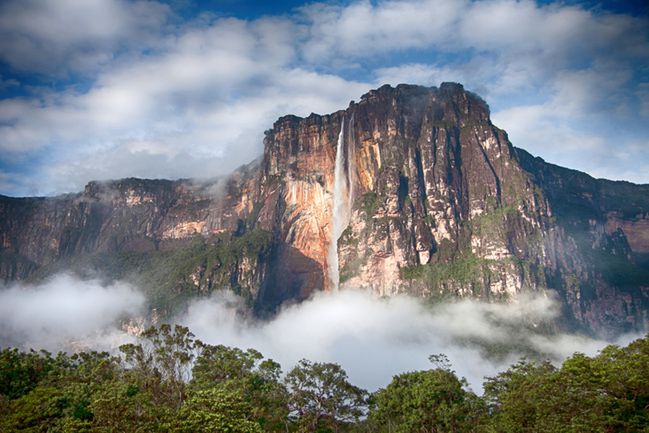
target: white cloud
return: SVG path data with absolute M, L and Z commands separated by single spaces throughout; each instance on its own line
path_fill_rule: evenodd
M 314 3 L 288 16 L 244 20 L 204 15 L 191 22 L 176 21 L 170 26 L 170 9 L 155 2 L 112 1 L 88 2 L 76 10 L 70 2 L 4 2 L 0 22 L 0 57 L 15 67 L 46 73 L 84 71 L 91 77 L 87 90 L 31 88 L 31 96 L 0 100 L 0 149 L 6 162 L 46 160 L 13 184 L 36 185 L 37 194 L 77 190 L 89 179 L 128 176 L 180 177 L 217 175 L 249 160 L 261 152 L 261 135 L 279 115 L 335 112 L 376 84 L 407 82 L 435 85 L 442 81 L 459 81 L 488 100 L 499 125 L 510 131 L 515 144 L 556 162 L 594 171 L 595 164 L 583 165 L 590 156 L 601 169 L 619 173 L 621 161 L 608 164 L 602 155 L 569 153 L 558 159 L 548 141 L 588 152 L 613 139 L 620 150 L 649 134 L 641 122 L 622 124 L 623 119 L 647 118 L 646 83 L 639 82 L 641 64 L 649 62 L 649 38 L 646 19 L 590 11 L 574 6 L 507 0 L 477 2 L 448 0 L 359 1 L 348 4 Z M 631 160 L 624 171 L 640 173 L 642 165 Z M 103 15 L 111 16 L 109 25 L 94 23 Z M 403 53 L 408 53 L 409 63 L 398 64 Z M 18 51 L 23 36 L 31 43 Z M 626 128 L 623 137 L 614 128 Z M 69 25 L 72 18 L 81 24 Z
M 402 50 L 432 48 L 444 53 L 460 52 L 469 49 L 479 51 L 473 55 L 487 52 L 503 55 L 507 62 L 514 62 L 523 55 L 525 63 L 538 58 L 532 65 L 543 70 L 559 69 L 574 62 L 602 55 L 619 58 L 634 58 L 648 56 L 646 20 L 623 15 L 597 14 L 579 7 L 555 4 L 541 6 L 530 0 L 453 1 L 447 0 L 409 0 L 405 1 L 357 1 L 347 5 L 336 5 L 317 3 L 302 8 L 300 17 L 307 27 L 308 36 L 302 48 L 305 58 L 315 63 L 322 63 L 323 57 L 329 60 L 342 56 L 363 58 Z
M 113 60 L 116 52 L 127 47 L 154 46 L 159 31 L 165 24 L 170 14 L 169 7 L 154 1 L 96 0 L 75 1 L 71 0 L 7 0 L 0 5 L 0 58 L 16 69 L 50 75 L 96 71 L 98 66 L 106 64 Z
M 449 35 L 453 33 L 456 21 L 461 17 L 468 3 L 461 0 L 414 0 L 412 1 L 384 1 L 374 5 L 368 1 L 357 1 L 345 6 L 317 3 L 302 7 L 300 19 L 308 26 L 308 37 L 302 48 L 302 55 L 311 62 L 322 63 L 324 59 L 335 59 L 338 55 L 356 57 L 370 57 L 378 52 L 382 53 L 407 48 L 421 48 L 449 40 Z
M 540 351 L 557 362 L 577 351 L 593 354 L 607 344 L 603 341 L 570 334 L 543 334 L 534 327 L 551 321 L 558 316 L 558 304 L 547 297 L 523 297 L 515 304 L 489 304 L 467 300 L 427 307 L 420 299 L 403 296 L 380 299 L 366 292 L 347 290 L 336 293 L 320 293 L 311 300 L 286 308 L 268 322 L 245 321 L 236 312 L 238 301 L 231 295 L 220 293 L 207 300 L 197 300 L 190 307 L 186 315 L 178 320 L 185 324 L 203 341 L 246 348 L 252 347 L 281 363 L 284 369 L 290 369 L 300 358 L 339 363 L 347 370 L 353 383 L 374 390 L 387 384 L 393 375 L 406 371 L 431 368 L 428 358 L 429 354 L 443 353 L 448 356 L 458 374 L 467 378 L 474 389 L 479 391 L 484 377 L 505 369 L 520 357 L 524 346 Z M 514 344 L 518 347 L 498 361 L 486 357 L 480 348 L 485 342 L 505 345 Z M 629 341 L 633 336 L 625 336 L 622 341 Z
M 512 304 L 491 304 L 469 299 L 429 306 L 421 299 L 405 296 L 380 298 L 364 291 L 346 290 L 335 293 L 320 292 L 306 302 L 286 307 L 270 320 L 260 320 L 241 314 L 245 302 L 229 292 L 216 292 L 212 297 L 193 300 L 185 313 L 171 320 L 187 326 L 201 340 L 208 343 L 255 349 L 280 362 L 286 372 L 302 358 L 325 362 L 337 362 L 345 368 L 353 383 L 371 390 L 387 385 L 393 375 L 408 371 L 432 368 L 428 355 L 446 353 L 458 375 L 466 377 L 474 390 L 479 391 L 484 378 L 507 368 L 529 350 L 538 352 L 557 363 L 577 351 L 593 355 L 608 342 L 574 334 L 540 331 L 559 316 L 559 304 L 547 295 L 522 296 Z M 105 285 L 96 280 L 80 280 L 65 274 L 37 286 L 14 286 L 0 290 L 0 345 L 51 350 L 116 350 L 119 345 L 134 339 L 119 327 L 126 320 L 142 326 L 145 300 L 140 292 L 122 282 Z M 497 357 L 485 355 L 488 347 L 508 348 Z M 639 336 L 624 335 L 614 343 L 625 344 Z
M 45 93 L 39 102 L 18 98 L 0 101 L 0 120 L 3 136 L 0 147 L 10 157 L 30 151 L 50 151 L 56 154 L 39 173 L 44 182 L 40 194 L 78 189 L 90 179 L 102 179 L 136 175 L 146 177 L 209 177 L 227 172 L 259 155 L 262 150 L 263 132 L 277 117 L 289 113 L 306 115 L 313 111 L 329 112 L 337 109 L 367 89 L 368 85 L 345 80 L 336 76 L 317 73 L 290 66 L 294 47 L 289 42 L 294 26 L 287 20 L 265 18 L 254 22 L 231 19 L 220 19 L 205 25 L 187 28 L 184 33 L 167 41 L 165 51 L 154 55 L 131 57 L 128 62 L 118 63 L 99 75 L 90 90 L 84 93 L 73 92 Z
M 513 143 L 556 164 L 585 171 L 596 177 L 605 177 L 613 179 L 626 179 L 641 183 L 649 182 L 645 168 L 649 163 L 649 156 L 646 138 L 649 133 L 649 128 L 638 116 L 638 105 L 634 97 L 635 87 L 629 87 L 631 71 L 613 67 L 609 64 L 597 64 L 589 70 L 574 70 L 557 73 L 555 78 L 547 83 L 547 95 L 544 102 L 518 105 L 492 113 L 493 122 L 507 131 Z
M 144 303 L 144 296 L 125 283 L 116 283 L 106 286 L 95 280 L 83 281 L 68 275 L 59 275 L 38 286 L 16 286 L 0 289 L 0 346 L 17 345 L 24 347 L 43 348 L 52 351 L 89 346 L 98 349 L 113 348 L 128 338 L 119 328 L 119 320 L 140 314 Z

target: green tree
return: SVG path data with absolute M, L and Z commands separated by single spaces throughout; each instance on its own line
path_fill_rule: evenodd
M 190 391 L 209 389 L 215 386 L 225 384 L 230 388 L 237 388 L 250 404 L 251 416 L 262 426 L 265 431 L 274 431 L 283 430 L 286 424 L 288 416 L 287 395 L 286 389 L 279 380 L 281 373 L 281 368 L 279 364 L 269 359 L 264 359 L 263 355 L 254 349 L 243 350 L 219 345 L 215 346 L 205 345 L 196 361 L 193 371 L 193 377 L 190 383 Z
M 156 404 L 153 395 L 147 391 L 141 391 L 137 385 L 130 384 L 122 380 L 118 380 L 104 385 L 100 391 L 95 394 L 89 408 L 93 414 L 92 428 L 94 432 L 104 433 L 119 432 L 129 433 L 162 432 L 171 431 L 175 424 L 176 412 L 172 409 L 163 405 Z
M 191 376 L 192 363 L 200 351 L 202 345 L 187 328 L 179 325 L 172 326 L 164 324 L 157 328 L 153 327 L 148 329 L 141 335 L 139 344 L 128 344 L 120 347 L 126 367 L 130 372 L 134 380 L 144 389 L 152 393 L 161 403 L 171 405 L 178 409 L 184 400 L 186 384 Z
M 69 407 L 69 403 L 62 390 L 52 386 L 38 386 L 28 393 L 11 402 L 9 406 L 9 412 L 5 418 L 0 421 L 0 431 L 5 432 L 41 432 L 56 431 L 56 427 L 59 426 L 64 414 L 65 409 Z
M 537 407 L 544 392 L 551 392 L 548 386 L 556 370 L 549 362 L 541 363 L 535 363 L 522 360 L 505 371 L 492 378 L 488 378 L 484 384 L 484 398 L 488 406 L 491 416 L 484 429 L 489 432 L 532 432 L 541 417 Z
M 0 424 L 0 431 L 53 431 L 80 432 L 89 431 L 94 416 L 89 407 L 94 393 L 101 388 L 106 381 L 113 378 L 118 366 L 115 359 L 107 353 L 91 352 L 83 352 L 70 356 L 60 353 L 54 358 L 46 353 L 41 354 L 49 365 L 47 375 L 42 377 L 34 389 L 9 403 L 8 415 Z
M 249 377 L 256 370 L 258 365 L 264 358 L 262 354 L 252 348 L 245 351 L 238 348 L 233 348 L 221 345 L 203 345 L 201 353 L 197 359 L 192 371 L 192 379 L 191 384 L 198 387 L 205 386 L 210 386 L 230 380 L 240 380 Z
M 293 416 L 297 419 L 300 431 L 314 432 L 321 428 L 328 428 L 336 432 L 347 423 L 355 422 L 366 413 L 367 403 L 367 392 L 351 384 L 348 380 L 346 372 L 338 364 L 313 362 L 303 359 L 285 376 L 285 382 L 289 391 L 289 407 Z
M 411 372 L 397 375 L 386 388 L 378 391 L 375 396 L 375 405 L 369 417 L 380 431 L 390 432 L 415 433 L 467 432 L 476 431 L 480 420 L 485 412 L 485 407 L 481 400 L 473 393 L 464 389 L 467 385 L 465 379 L 460 379 L 449 369 L 438 368 L 433 370 Z
M 649 432 L 649 341 L 645 338 L 636 341 L 625 348 L 609 346 L 602 350 L 598 356 L 592 357 L 577 353 L 567 359 L 558 370 L 547 362 L 539 364 L 521 362 L 485 383 L 485 396 L 493 414 L 485 425 L 485 431 L 490 432 L 643 432 Z
M 200 390 L 194 393 L 188 399 L 180 410 L 180 426 L 176 431 L 184 433 L 212 433 L 216 432 L 231 433 L 249 433 L 262 432 L 260 425 L 256 422 L 250 419 L 251 407 L 240 389 L 232 389 L 222 384 L 209 388 Z
M 0 351 L 0 395 L 5 396 L 9 400 L 18 398 L 26 394 L 37 386 L 40 381 L 47 376 L 54 366 L 54 361 L 49 353 L 45 351 L 37 352 L 31 350 L 28 352 L 22 352 L 15 348 L 6 348 Z

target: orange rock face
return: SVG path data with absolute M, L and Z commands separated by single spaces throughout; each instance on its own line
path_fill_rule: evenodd
M 341 287 L 366 289 L 382 296 L 403 293 L 432 298 L 465 297 L 512 301 L 523 291 L 555 291 L 565 304 L 566 321 L 597 330 L 635 330 L 649 322 L 649 186 L 593 179 L 588 175 L 548 164 L 511 145 L 505 132 L 491 124 L 487 103 L 458 84 L 443 83 L 439 88 L 403 85 L 374 89 L 342 110 L 328 115 L 284 116 L 265 135 L 263 158 L 222 179 L 206 182 L 129 179 L 88 185 L 83 193 L 54 198 L 0 199 L 0 277 L 6 281 L 25 278 L 43 266 L 93 253 L 172 251 L 199 238 L 211 245 L 226 248 L 225 241 L 239 245 L 250 232 L 270 241 L 250 256 L 234 250 L 233 261 L 226 264 L 207 258 L 183 280 L 199 291 L 246 287 L 250 303 L 261 313 L 272 311 L 285 302 L 301 301 L 317 290 L 333 290 L 329 249 L 334 244 Z M 337 144 L 344 123 L 340 172 L 346 181 L 348 224 L 339 239 L 332 239 Z

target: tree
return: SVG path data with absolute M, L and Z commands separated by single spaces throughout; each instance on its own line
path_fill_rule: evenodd
M 346 372 L 337 364 L 312 362 L 303 359 L 285 376 L 285 382 L 289 391 L 289 407 L 293 416 L 296 417 L 301 430 L 313 432 L 323 424 L 328 426 L 337 432 L 342 424 L 356 421 L 366 413 L 367 403 L 367 392 L 353 385 L 348 381 Z
M 0 431 L 7 432 L 26 432 L 55 431 L 55 427 L 58 426 L 64 414 L 65 409 L 69 407 L 69 403 L 62 390 L 52 386 L 39 386 L 28 393 L 15 400 L 11 401 L 9 408 L 9 412 L 3 420 L 0 420 Z
M 186 327 L 175 325 L 172 329 L 171 325 L 163 324 L 159 328 L 151 327 L 142 334 L 140 344 L 128 344 L 120 347 L 126 366 L 130 371 L 135 381 L 145 389 L 150 391 L 164 403 L 173 405 L 178 410 L 185 398 L 185 386 L 191 375 L 192 364 L 201 349 L 202 345 Z
M 375 407 L 369 416 L 381 431 L 409 433 L 415 432 L 428 433 L 441 433 L 470 432 L 476 430 L 481 417 L 485 412 L 484 405 L 476 395 L 463 389 L 467 385 L 465 379 L 460 379 L 449 369 L 438 368 L 432 370 L 412 372 L 397 375 L 387 387 L 377 392 L 375 396 Z
M 258 423 L 250 419 L 251 406 L 244 397 L 240 389 L 232 389 L 222 384 L 206 389 L 202 389 L 191 395 L 180 410 L 180 428 L 176 431 L 186 433 L 212 433 L 216 432 L 229 433 L 261 433 L 262 429 Z
M 265 431 L 276 431 L 282 429 L 286 424 L 288 415 L 287 396 L 286 388 L 279 381 L 281 373 L 281 368 L 279 364 L 270 359 L 264 359 L 263 355 L 254 349 L 243 350 L 220 345 L 203 345 L 201 354 L 197 359 L 192 371 L 193 377 L 190 383 L 190 392 L 208 389 L 220 385 L 238 389 L 250 405 L 251 417 L 259 423 Z
M 538 420 L 542 418 L 538 406 L 542 399 L 543 394 L 552 392 L 548 386 L 551 382 L 551 377 L 555 374 L 556 370 L 549 362 L 537 363 L 521 360 L 506 371 L 486 380 L 484 384 L 484 398 L 491 414 L 484 431 L 493 432 L 531 432 L 535 430 Z
M 253 374 L 257 369 L 258 365 L 264 358 L 262 354 L 252 348 L 245 351 L 238 348 L 233 348 L 221 345 L 203 345 L 201 353 L 197 358 L 192 371 L 192 377 L 191 384 L 195 387 L 209 387 L 230 380 L 239 380 L 247 378 Z
M 565 361 L 559 370 L 546 362 L 538 364 L 525 362 L 520 362 L 494 378 L 489 379 L 485 384 L 485 397 L 489 403 L 492 414 L 484 430 L 490 432 L 594 432 L 649 432 L 649 342 L 647 338 L 635 341 L 626 348 L 608 346 L 597 356 L 592 358 L 578 352 Z
M 21 352 L 15 348 L 7 348 L 0 351 L 0 395 L 4 395 L 9 401 L 20 397 L 26 394 L 37 386 L 40 381 L 47 376 L 54 366 L 54 361 L 49 353 L 45 351 L 37 352 L 33 350 L 26 352 Z
M 104 352 L 84 352 L 69 356 L 60 352 L 55 358 L 44 352 L 37 356 L 44 358 L 39 361 L 33 358 L 34 352 L 26 354 L 29 359 L 29 364 L 39 364 L 43 362 L 48 366 L 46 375 L 41 377 L 31 391 L 9 402 L 9 414 L 0 424 L 0 431 L 53 431 L 80 432 L 89 431 L 94 416 L 90 408 L 93 396 L 106 382 L 114 377 L 118 366 L 116 359 Z M 20 367 L 17 371 L 24 371 Z

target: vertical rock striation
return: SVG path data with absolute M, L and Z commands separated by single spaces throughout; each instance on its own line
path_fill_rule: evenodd
M 464 297 L 511 301 L 524 291 L 555 291 L 563 302 L 565 317 L 572 324 L 596 331 L 615 332 L 638 329 L 649 325 L 649 186 L 592 179 L 588 175 L 548 164 L 511 145 L 505 132 L 491 124 L 487 103 L 456 83 L 443 83 L 439 88 L 404 85 L 374 89 L 343 110 L 327 115 L 283 116 L 265 133 L 263 158 L 220 181 L 206 183 L 128 179 L 104 184 L 91 182 L 83 193 L 54 198 L 0 198 L 0 276 L 6 281 L 34 276 L 50 265 L 89 255 L 184 251 L 199 239 L 201 260 L 187 260 L 189 271 L 177 293 L 195 286 L 199 293 L 229 287 L 247 294 L 259 314 L 273 311 L 283 303 L 303 300 L 315 291 L 349 287 L 366 289 L 380 295 L 406 293 L 433 299 Z
M 565 218 L 561 182 L 545 182 L 526 156 L 512 146 L 505 133 L 490 122 L 488 104 L 456 83 L 444 83 L 438 88 L 403 85 L 372 90 L 344 111 L 325 116 L 312 115 L 304 119 L 291 116 L 279 120 L 267 135 L 265 156 L 262 165 L 262 191 L 276 191 L 279 197 L 268 200 L 274 207 L 261 218 L 262 225 L 281 235 L 279 240 L 313 261 L 312 272 L 324 274 L 301 286 L 299 299 L 337 279 L 334 260 L 338 258 L 340 287 L 364 288 L 380 295 L 407 293 L 429 298 L 476 297 L 488 300 L 512 300 L 523 291 L 555 290 L 565 303 L 567 318 L 592 329 L 628 330 L 647 325 L 649 275 L 643 269 L 642 254 L 644 219 L 637 215 L 648 213 L 647 192 L 641 186 L 626 193 L 645 197 L 634 215 L 594 207 L 591 211 L 602 222 L 594 225 L 585 220 L 574 229 Z M 339 239 L 332 224 L 336 199 L 335 180 L 347 179 L 351 213 Z M 635 279 L 624 287 L 616 283 L 606 268 L 602 270 L 594 256 L 621 257 Z M 631 232 L 638 247 L 635 252 L 624 241 Z M 327 254 L 327 246 L 337 241 L 337 254 Z M 343 131 L 343 119 L 353 119 L 347 131 Z M 276 304 L 287 298 L 285 293 L 277 293 Z M 620 184 L 611 183 L 611 190 L 619 190 Z M 584 244 L 582 237 L 598 240 Z M 537 160 L 541 168 L 551 166 Z M 578 209 L 586 204 L 574 202 Z

